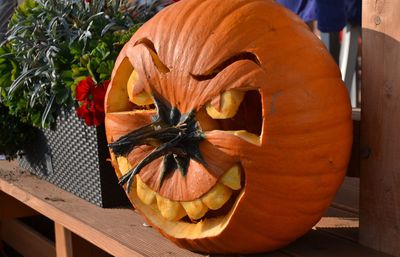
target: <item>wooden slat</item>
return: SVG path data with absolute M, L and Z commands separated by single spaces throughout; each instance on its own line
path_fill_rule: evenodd
M 292 255 L 285 253 L 281 252 L 283 251 L 278 250 L 270 253 L 255 254 L 247 255 L 219 255 L 217 254 L 207 255 L 207 257 L 293 257 Z
M 383 254 L 377 251 L 372 250 L 366 247 L 361 247 L 350 240 L 345 240 L 338 237 L 322 231 L 314 230 L 309 233 L 284 249 L 283 250 L 284 252 L 292 255 L 298 257 L 337 257 L 341 256 L 346 257 L 391 257 L 391 256 Z
M 334 235 L 340 238 L 345 239 L 352 241 L 356 243 L 358 242 L 359 220 L 358 215 L 344 210 L 333 208 L 335 207 L 330 207 L 327 211 L 322 219 L 316 224 L 314 228 L 318 230 Z
M 29 175 L 16 173 L 12 174 L 14 179 L 5 179 L 0 172 L 0 190 L 10 195 L 30 206 L 79 236 L 117 257 L 138 256 L 183 256 L 188 257 L 205 255 L 190 252 L 179 248 L 160 236 L 155 230 L 143 226 L 143 219 L 130 209 L 102 209 L 76 197 L 46 182 Z M 357 244 L 357 213 L 335 208 L 330 208 L 323 219 L 315 227 L 318 231 L 312 231 L 304 237 L 285 248 L 275 252 L 251 255 L 261 257 L 291 257 L 336 256 L 389 257 Z M 346 178 L 343 188 L 350 194 L 355 194 L 358 184 L 357 179 Z M 347 204 L 352 204 L 351 208 L 357 209 L 356 202 L 353 197 Z M 90 257 L 90 251 L 80 251 L 84 257 Z M 345 205 L 341 195 L 334 200 Z M 78 247 L 72 239 L 72 248 Z M 313 240 L 316 236 L 319 240 Z M 327 248 L 328 241 L 330 245 Z M 0 170 L 2 167 L 0 162 Z M 219 255 L 211 255 L 216 257 Z
M 340 189 L 336 195 L 334 200 L 322 219 L 318 223 L 315 227 L 317 230 L 326 232 L 333 235 L 356 242 L 358 242 L 359 220 L 359 178 L 346 177 Z
M 55 236 L 56 252 L 56 256 L 59 257 L 73 257 L 72 240 L 72 236 L 71 232 L 61 225 L 57 223 L 54 224 L 55 228 Z
M 363 0 L 363 36 L 362 99 L 361 148 L 363 158 L 361 162 L 361 181 L 360 188 L 361 192 L 360 225 L 360 241 L 364 244 L 374 248 L 391 254 L 395 256 L 400 256 L 400 146 L 400 59 L 400 1 Z
M 56 257 L 54 244 L 46 238 L 29 227 L 22 223 L 16 220 L 8 219 L 3 219 L 1 222 L 1 239 L 22 255 L 25 257 Z
M 32 209 L 27 206 L 23 204 L 19 201 L 8 195 L 2 192 L 0 192 L 0 219 L 10 219 L 24 217 L 38 215 L 38 213 Z
M 0 190 L 20 201 L 59 224 L 109 253 L 117 257 L 150 256 L 158 257 L 169 253 L 169 257 L 178 256 L 183 256 L 187 257 L 198 256 L 204 256 L 180 248 L 165 239 L 157 232 L 151 228 L 143 226 L 143 219 L 137 214 L 130 209 L 103 209 L 87 202 L 71 194 L 60 189 L 49 183 L 27 174 L 11 173 L 5 178 L 4 172 L 0 172 Z

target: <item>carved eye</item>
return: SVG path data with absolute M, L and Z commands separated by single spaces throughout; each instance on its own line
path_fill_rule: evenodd
M 234 89 L 227 91 L 222 94 L 208 104 L 206 108 L 208 114 L 214 119 L 224 119 L 233 118 L 238 111 L 239 107 L 244 99 L 245 92 L 238 90 Z
M 255 63 L 255 64 L 260 65 L 260 61 L 259 60 L 255 54 L 250 52 L 241 52 L 231 57 L 212 68 L 208 71 L 203 74 L 195 75 L 197 74 L 191 74 L 191 76 L 195 79 L 199 81 L 203 81 L 212 79 L 217 76 L 220 72 L 232 65 L 233 63 L 244 60 L 248 60 Z
M 204 131 L 219 130 L 229 131 L 254 144 L 259 144 L 262 131 L 263 120 L 262 107 L 262 101 L 260 92 L 256 90 L 243 91 L 239 89 L 233 89 L 225 92 L 214 98 L 199 111 L 197 115 L 200 125 Z
M 134 103 L 138 108 L 135 109 L 154 109 L 154 100 L 150 93 L 146 92 L 143 85 L 140 80 L 138 72 L 135 70 L 133 70 L 129 77 L 126 88 L 127 88 L 128 95 L 130 102 Z M 167 73 L 171 71 L 161 60 L 153 44 L 150 40 L 146 38 L 142 38 L 135 43 L 134 46 L 143 45 L 148 51 L 156 68 L 162 73 Z

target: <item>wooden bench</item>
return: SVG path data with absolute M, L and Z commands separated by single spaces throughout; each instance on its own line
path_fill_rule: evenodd
M 133 210 L 129 208 L 103 209 L 87 202 L 67 192 L 20 169 L 17 164 L 4 161 L 0 161 L 0 195 L 1 239 L 26 257 L 103 257 L 107 256 L 128 257 L 132 256 L 169 257 L 178 256 L 191 257 L 204 255 L 195 253 L 179 248 L 164 238 L 156 231 L 144 225 L 144 220 Z M 324 218 L 306 235 L 287 247 L 276 252 L 256 255 L 260 257 L 335 257 L 340 256 L 385 257 L 389 256 L 362 246 L 358 244 L 358 178 L 347 178 L 331 207 L 327 212 Z M 54 222 L 55 234 L 55 244 L 22 223 L 16 217 L 39 214 L 45 216 Z

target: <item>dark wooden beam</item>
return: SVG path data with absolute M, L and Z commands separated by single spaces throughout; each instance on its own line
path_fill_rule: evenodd
M 361 145 L 360 210 L 360 243 L 395 256 L 400 256 L 400 132 L 400 7 L 400 1 L 363 0 L 363 15 L 362 83 Z

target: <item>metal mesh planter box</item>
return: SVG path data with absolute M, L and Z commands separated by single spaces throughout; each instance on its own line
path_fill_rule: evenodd
M 129 203 L 123 190 L 118 184 L 117 178 L 111 164 L 107 159 L 109 158 L 107 145 L 104 130 L 104 126 L 94 127 L 88 127 L 76 115 L 74 110 L 67 112 L 62 112 L 59 116 L 55 130 L 45 129 L 38 132 L 38 139 L 25 150 L 25 154 L 20 160 L 20 165 L 27 170 L 43 179 L 48 181 L 90 202 L 102 207 L 112 207 L 124 205 L 128 205 Z

